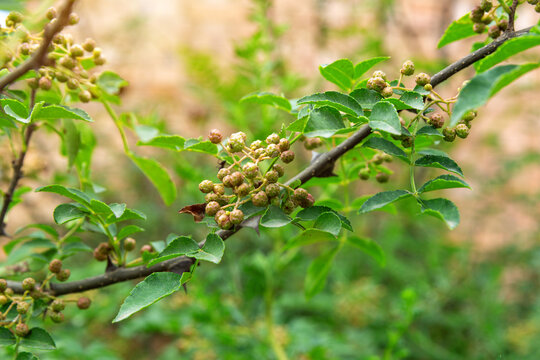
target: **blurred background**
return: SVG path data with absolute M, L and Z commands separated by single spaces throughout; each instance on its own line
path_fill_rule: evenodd
M 41 359 L 283 359 L 283 350 L 290 359 L 540 359 L 540 161 L 539 120 L 540 72 L 528 74 L 501 92 L 480 110 L 469 138 L 443 147 L 462 167 L 472 190 L 449 190 L 447 196 L 459 206 L 462 220 L 458 228 L 450 233 L 439 221 L 419 215 L 413 202 L 398 203 L 396 213 L 349 214 L 357 235 L 374 239 L 386 253 L 385 268 L 363 253 L 352 249 L 339 253 L 324 291 L 308 302 L 303 296 L 303 280 L 309 263 L 322 249 L 315 245 L 284 256 L 280 249 L 285 240 L 295 235 L 298 229 L 263 230 L 260 237 L 246 229 L 229 240 L 222 264 L 201 266 L 186 293 L 178 293 L 119 324 L 110 323 L 134 283 L 120 284 L 89 294 L 95 304 L 86 312 L 66 312 L 67 322 L 54 328 L 59 350 L 41 355 Z M 317 91 L 335 89 L 319 75 L 318 66 L 344 57 L 356 62 L 375 56 L 392 56 L 378 67 L 394 79 L 405 59 L 414 60 L 417 70 L 433 74 L 467 54 L 481 37 L 475 37 L 437 49 L 438 40 L 448 25 L 477 5 L 478 1 L 395 0 L 201 0 L 197 1 L 81 0 L 77 8 L 82 21 L 73 29 L 76 42 L 94 37 L 108 61 L 106 66 L 129 81 L 119 111 L 132 114 L 139 126 L 149 126 L 186 137 L 198 137 L 217 127 L 225 133 L 244 131 L 255 138 L 264 136 L 292 120 L 291 115 L 238 102 L 241 97 L 253 91 L 272 91 L 293 99 Z M 164 206 L 157 192 L 122 153 L 122 144 L 111 120 L 99 103 L 81 106 L 92 115 L 98 143 L 93 163 L 95 182 L 107 188 L 104 197 L 107 202 L 123 202 L 147 214 L 146 231 L 137 237 L 139 244 L 164 238 L 170 233 L 204 236 L 206 228 L 176 210 L 202 200 L 196 184 L 216 170 L 216 164 L 204 154 L 167 152 L 135 146 L 138 136 L 136 130 L 129 135 L 136 153 L 156 155 L 176 181 L 179 197 L 171 207 Z M 76 177 L 65 173 L 65 158 L 50 156 L 58 147 L 49 134 L 38 134 L 27 158 L 27 177 L 21 183 L 33 187 Z M 407 170 L 399 164 L 390 164 L 395 173 L 387 185 L 356 180 L 345 188 L 332 185 L 312 188 L 320 204 L 336 201 L 347 191 L 352 199 L 407 184 Z M 30 192 L 9 216 L 9 232 L 29 222 L 52 223 L 51 212 L 60 199 Z M 86 254 L 73 260 L 89 266 L 72 270 L 74 279 L 102 272 L 103 264 L 92 263 Z M 463 82 L 475 74 L 469 68 L 440 86 L 439 92 L 450 97 Z M 538 14 L 525 5 L 517 20 L 517 29 L 538 23 Z M 309 161 L 310 153 L 298 147 L 300 160 L 290 167 L 290 175 Z M 55 3 L 51 1 L 28 1 L 30 11 L 39 12 Z M 539 61 L 538 49 L 517 56 L 516 61 Z M 1 180 L 5 188 L 9 163 L 2 161 Z M 2 8 L 18 7 L 17 1 L 5 1 Z M 419 183 L 434 171 L 418 174 Z M 95 246 L 101 239 L 86 239 Z

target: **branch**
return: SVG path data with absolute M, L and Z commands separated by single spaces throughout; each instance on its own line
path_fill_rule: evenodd
M 487 45 L 466 56 L 450 65 L 436 74 L 431 79 L 431 85 L 434 87 L 440 84 L 458 72 L 468 67 L 478 61 L 493 53 L 493 52 L 505 42 L 511 39 L 528 33 L 532 27 L 529 27 L 518 31 L 505 33 Z
M 66 0 L 63 7 L 61 9 L 57 18 L 46 26 L 44 30 L 43 39 L 39 47 L 30 58 L 16 68 L 11 72 L 0 79 L 0 92 L 2 92 L 6 86 L 10 85 L 30 70 L 39 68 L 46 62 L 48 49 L 55 35 L 62 31 L 64 27 L 68 25 L 68 20 L 76 0 Z
M 517 7 L 519 3 L 519 0 L 513 0 L 513 1 L 512 5 L 510 9 L 508 27 L 507 32 L 514 32 L 515 30 L 515 15 Z
M 154 272 L 171 271 L 178 273 L 189 271 L 194 262 L 194 258 L 182 257 L 168 260 L 148 268 L 144 265 L 132 268 L 119 268 L 111 272 L 85 279 L 66 283 L 52 283 L 50 292 L 54 295 L 62 295 L 80 292 L 103 287 L 120 282 L 136 279 L 147 276 Z M 287 186 L 298 180 L 303 183 L 314 177 L 323 174 L 338 159 L 361 142 L 372 133 L 368 125 L 364 125 L 349 138 L 328 152 L 322 154 L 305 169 L 287 182 Z M 473 53 L 454 63 L 433 76 L 431 83 L 435 86 L 446 80 L 456 73 L 490 54 L 500 45 L 511 38 L 527 33 L 530 27 L 507 35 L 496 40 Z M 231 230 L 220 230 L 217 234 L 224 240 L 228 239 L 242 228 L 241 226 Z M 8 281 L 8 286 L 18 293 L 22 292 L 21 282 Z M 204 242 L 199 243 L 201 247 Z

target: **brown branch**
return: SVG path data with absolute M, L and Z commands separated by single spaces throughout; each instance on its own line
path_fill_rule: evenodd
M 64 27 L 68 25 L 68 20 L 76 0 L 66 0 L 56 19 L 45 26 L 43 39 L 39 47 L 30 58 L 16 68 L 11 72 L 0 79 L 0 92 L 2 92 L 6 86 L 10 85 L 30 70 L 40 68 L 47 60 L 47 55 L 48 49 L 53 40 L 54 36 L 63 30 Z
M 519 0 L 513 0 L 512 7 L 511 5 L 509 16 L 508 27 L 507 32 L 514 32 L 515 30 L 515 16 L 517 7 L 519 3 Z
M 51 283 L 51 292 L 55 295 L 62 295 L 81 292 L 147 276 L 154 272 L 165 271 L 173 271 L 177 273 L 189 271 L 195 259 L 183 256 L 175 259 L 171 259 L 148 268 L 144 265 L 132 268 L 122 268 L 97 276 L 67 283 Z M 363 141 L 372 132 L 368 125 L 364 125 L 349 138 L 328 152 L 320 155 L 305 169 L 287 182 L 288 186 L 298 180 L 302 183 L 325 172 L 337 159 Z M 527 33 L 530 29 L 524 29 L 503 38 L 499 39 L 456 62 L 433 76 L 431 85 L 436 86 L 464 68 L 490 54 L 506 40 Z M 222 230 L 217 233 L 224 241 L 243 227 L 239 227 L 231 230 Z M 21 282 L 8 281 L 8 286 L 18 293 L 22 292 Z M 498 44 L 493 49 L 494 43 Z M 200 246 L 205 243 L 201 241 Z

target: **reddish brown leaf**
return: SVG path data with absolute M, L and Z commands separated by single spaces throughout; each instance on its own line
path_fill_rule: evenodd
M 179 213 L 184 213 L 191 214 L 194 218 L 194 222 L 199 222 L 203 220 L 205 216 L 205 211 L 206 203 L 202 203 L 198 204 L 194 204 L 192 205 L 186 206 L 180 210 L 179 209 Z

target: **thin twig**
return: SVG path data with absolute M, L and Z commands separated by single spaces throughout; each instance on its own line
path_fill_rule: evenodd
M 512 7 L 511 5 L 509 16 L 508 27 L 507 32 L 514 32 L 515 30 L 515 16 L 517 7 L 519 3 L 519 0 L 513 0 Z

